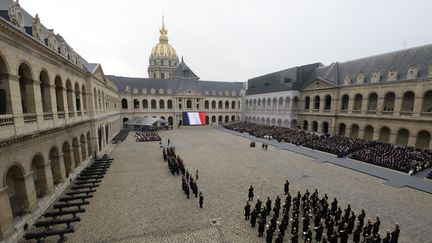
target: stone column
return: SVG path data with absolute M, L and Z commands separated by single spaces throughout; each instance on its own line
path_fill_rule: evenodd
M 383 98 L 382 94 L 378 94 L 377 107 L 376 115 L 377 114 L 379 116 L 383 115 L 382 114 L 383 109 L 384 105 L 384 96 Z
M 402 101 L 402 97 L 395 96 L 397 95 L 395 94 L 394 112 L 393 113 L 394 116 L 400 116 Z
M 363 97 L 362 99 L 361 110 L 361 114 L 364 115 L 366 114 L 367 108 L 368 97 Z
M 348 100 L 348 110 L 347 112 L 348 114 L 352 114 L 353 108 L 354 110 L 354 105 L 355 101 L 354 97 L 352 97 L 350 96 Z
M 14 114 L 14 123 L 16 127 L 20 127 L 24 125 L 24 121 L 22 116 L 23 112 L 21 102 L 20 92 L 19 80 L 19 76 L 10 74 L 9 75 L 1 76 L 0 79 L 0 89 L 4 89 L 6 93 L 6 114 Z
M 66 123 L 67 123 L 69 119 L 68 114 L 69 109 L 68 104 L 68 99 L 67 92 L 66 88 L 62 87 L 61 90 L 63 98 L 63 102 L 64 112 L 65 113 L 64 118 Z
M 423 101 L 423 96 L 422 94 L 420 98 L 420 96 L 415 96 L 414 100 L 413 109 L 413 116 L 415 117 L 419 117 L 421 116 L 421 112 Z
M 51 167 L 51 163 L 48 161 L 44 166 L 46 178 L 47 192 L 48 193 L 50 193 L 53 189 L 54 186 L 52 172 Z
M 36 113 L 38 117 L 38 122 L 41 116 L 43 121 L 43 106 L 42 102 L 41 85 L 41 81 L 35 80 L 34 79 L 31 83 L 33 92 L 33 102 L 35 102 L 34 106 L 35 108 L 35 113 Z
M 35 211 L 37 207 L 37 197 L 34 183 L 33 174 L 35 172 L 32 172 L 28 173 L 22 177 L 16 179 L 21 183 L 16 183 L 16 192 L 21 200 L 26 200 L 26 202 L 20 202 L 21 205 L 27 205 L 25 206 L 27 207 L 22 210 L 26 213 L 30 213 Z
M 76 96 L 74 90 L 71 90 L 72 102 L 72 106 L 71 106 L 73 110 L 72 110 L 74 113 L 74 117 L 78 116 L 77 115 L 76 99 Z
M 4 240 L 12 231 L 13 221 L 13 215 L 12 210 L 10 204 L 8 191 L 6 186 L 5 188 L 0 188 L 0 237 L 0 241 Z
M 60 181 L 61 183 L 65 181 L 66 177 L 66 171 L 64 159 L 64 154 L 62 153 L 58 155 L 58 160 L 60 171 L 61 180 Z
M 82 153 L 80 144 L 77 144 L 75 148 L 74 146 L 74 156 L 75 160 L 77 159 L 76 156 L 78 157 L 78 161 L 81 161 L 80 164 L 83 162 L 82 157 Z M 76 164 L 75 167 L 77 166 Z M 76 154 L 75 152 L 76 150 Z

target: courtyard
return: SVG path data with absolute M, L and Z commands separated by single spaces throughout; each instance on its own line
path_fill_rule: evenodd
M 320 199 L 327 192 L 330 201 L 336 196 L 343 210 L 349 203 L 357 215 L 363 207 L 366 211 L 366 218 L 370 218 L 373 223 L 377 214 L 381 220 L 381 236 L 388 229 L 393 229 L 394 223 L 399 223 L 401 230 L 400 242 L 428 242 L 432 237 L 430 226 L 432 219 L 432 212 L 430 208 L 432 195 L 409 188 L 396 188 L 383 184 L 383 180 L 327 163 L 319 163 L 308 157 L 269 146 L 268 151 L 262 150 L 259 143 L 254 149 L 249 147 L 250 140 L 208 127 L 184 127 L 170 131 L 159 132 L 165 144 L 169 137 L 176 147 L 176 151 L 183 159 L 187 168 L 194 175 L 198 168 L 199 172 L 198 185 L 204 196 L 204 208 L 200 209 L 196 198 L 187 199 L 181 188 L 181 176 L 172 176 L 162 158 L 162 150 L 157 142 L 136 142 L 132 132 L 110 155 L 115 159 L 89 205 L 85 207 L 86 213 L 80 215 L 82 221 L 74 225 L 76 232 L 68 236 L 70 242 L 264 242 L 264 238 L 258 238 L 256 229 L 251 228 L 249 222 L 244 220 L 243 209 L 246 202 L 248 189 L 251 184 L 255 187 L 255 195 L 264 200 L 269 196 L 273 200 L 279 194 L 283 200 L 283 184 L 287 178 L 290 182 L 290 194 L 303 193 L 307 189 L 312 192 L 318 188 Z M 285 243 L 289 237 L 285 236 Z

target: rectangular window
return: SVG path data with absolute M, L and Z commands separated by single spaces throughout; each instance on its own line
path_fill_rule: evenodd
M 165 74 L 163 73 L 161 73 L 161 79 L 165 79 Z

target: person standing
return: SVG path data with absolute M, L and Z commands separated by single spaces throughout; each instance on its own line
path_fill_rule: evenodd
M 245 207 L 244 206 L 245 214 L 244 212 L 245 220 L 248 220 L 250 217 L 250 209 L 251 207 L 248 201 L 247 202 L 247 203 Z
M 253 228 L 255 228 L 256 221 L 257 215 L 257 213 L 255 209 L 252 210 L 254 211 L 252 211 L 250 219 L 252 229 Z
M 267 197 L 266 206 L 266 211 L 267 215 L 270 215 L 271 211 L 271 206 L 272 202 L 269 197 Z
M 253 189 L 252 184 L 249 189 L 248 195 L 248 199 L 249 201 L 253 201 L 254 194 L 253 190 L 254 192 L 254 187 Z
M 199 195 L 199 202 L 200 208 L 203 208 L 203 204 L 204 198 L 202 194 L 202 192 L 200 192 Z
M 285 195 L 288 195 L 289 191 L 289 182 L 287 179 L 284 185 L 284 189 Z
M 266 235 L 266 243 L 272 243 L 273 239 L 273 231 L 269 228 L 268 230 L 267 228 Z
M 258 233 L 258 237 L 263 237 L 265 226 L 265 221 L 261 219 L 259 220 Z

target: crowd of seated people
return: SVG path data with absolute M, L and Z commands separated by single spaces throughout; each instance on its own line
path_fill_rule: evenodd
M 265 138 L 270 137 L 280 142 L 286 142 L 334 154 L 340 157 L 349 157 L 358 160 L 408 173 L 411 175 L 428 168 L 432 166 L 432 151 L 409 147 L 403 147 L 391 144 L 338 135 L 320 135 L 303 130 L 272 126 L 243 122 L 225 125 L 224 127 L 231 130 L 248 133 L 253 136 L 260 138 Z
M 137 132 L 135 133 L 136 141 L 139 142 L 156 141 L 160 141 L 161 139 L 157 131 L 145 131 L 143 132 Z
M 411 174 L 414 174 L 427 168 L 431 167 L 432 159 L 432 151 L 428 151 L 410 147 L 399 147 L 392 144 L 377 142 L 375 142 L 366 148 L 353 152 L 350 157 L 352 158 L 381 166 L 401 171 Z

